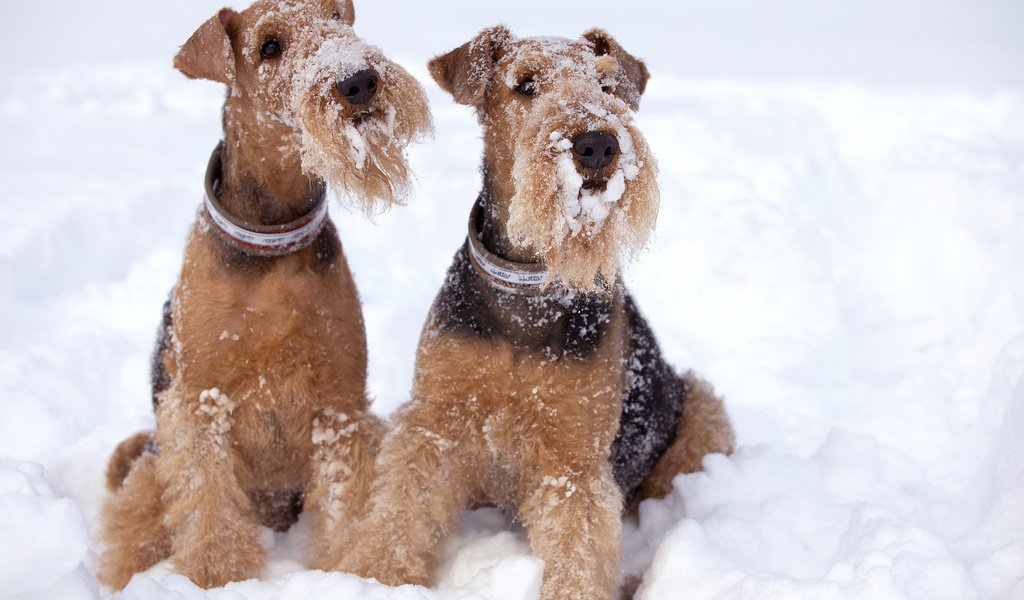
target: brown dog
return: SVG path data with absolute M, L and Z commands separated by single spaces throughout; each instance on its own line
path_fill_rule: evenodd
M 648 77 L 647 68 L 602 31 L 590 31 L 581 39 L 518 39 L 499 26 L 429 63 L 433 78 L 460 103 L 474 107 L 484 131 L 484 188 L 470 218 L 467 244 L 457 253 L 421 335 L 411 402 L 400 411 L 379 455 L 369 515 L 352 533 L 352 549 L 339 568 L 391 584 L 430 582 L 429 564 L 439 541 L 461 510 L 476 504 L 498 504 L 525 524 L 534 553 L 546 562 L 542 599 L 607 599 L 615 593 L 623 507 L 638 498 L 665 495 L 675 474 L 699 469 L 705 453 L 733 451 L 733 433 L 723 406 L 709 386 L 690 373 L 680 377 L 663 360 L 653 334 L 618 278 L 618 254 L 643 247 L 659 207 L 654 161 L 632 119 Z
M 224 109 L 224 140 L 211 158 L 206 180 L 206 200 L 188 239 L 182 272 L 166 309 L 154 363 L 155 434 L 136 435 L 120 445 L 108 468 L 108 483 L 115 492 L 103 508 L 101 582 L 119 589 L 134 574 L 169 556 L 175 569 L 205 588 L 258 575 L 267 554 L 258 541 L 260 523 L 286 529 L 302 507 L 312 518 L 314 565 L 336 565 L 343 550 L 340 534 L 364 503 L 383 424 L 370 413 L 366 390 L 366 339 L 359 300 L 333 224 L 327 219 L 326 183 L 368 209 L 402 199 L 409 182 L 404 146 L 431 128 L 424 91 L 408 73 L 352 33 L 354 10 L 349 0 L 260 0 L 241 13 L 225 8 L 201 26 L 176 55 L 174 65 L 187 76 L 225 83 L 229 89 Z

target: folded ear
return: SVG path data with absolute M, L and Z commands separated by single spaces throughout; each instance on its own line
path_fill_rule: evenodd
M 173 66 L 190 78 L 206 79 L 231 85 L 235 77 L 235 59 L 228 31 L 231 22 L 238 14 L 233 10 L 224 8 L 200 26 L 197 30 L 180 49 L 174 58 Z
M 434 58 L 428 64 L 429 71 L 440 87 L 452 95 L 456 102 L 465 105 L 475 105 L 482 99 L 497 62 L 508 48 L 514 38 L 510 30 L 504 24 L 484 30 L 469 42 L 443 55 Z
M 337 8 L 338 14 L 343 22 L 347 23 L 350 27 L 353 26 L 355 19 L 355 10 L 352 0 L 337 0 L 336 4 Z
M 593 44 L 596 56 L 610 56 L 616 62 L 615 75 L 615 94 L 627 103 L 634 110 L 638 109 L 640 97 L 645 90 L 650 74 L 645 64 L 623 49 L 608 33 L 601 29 L 595 28 L 584 33 L 583 37 Z

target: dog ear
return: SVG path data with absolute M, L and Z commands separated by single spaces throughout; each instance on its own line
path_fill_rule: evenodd
M 174 58 L 173 66 L 188 77 L 211 80 L 230 85 L 235 80 L 235 66 L 234 53 L 227 30 L 231 22 L 238 14 L 232 10 L 225 7 L 204 23 L 184 44 Z
M 476 105 L 483 97 L 497 62 L 507 49 L 513 39 L 511 31 L 505 25 L 498 25 L 484 30 L 469 42 L 443 55 L 437 56 L 428 63 L 430 73 L 439 86 L 452 95 L 457 103 L 467 105 Z
M 336 0 L 336 7 L 338 14 L 343 22 L 347 23 L 350 27 L 354 25 L 355 17 L 356 15 L 353 0 Z
M 616 76 L 615 94 L 624 100 L 634 110 L 638 109 L 640 97 L 644 93 L 650 74 L 645 64 L 622 48 L 608 33 L 601 29 L 595 28 L 584 33 L 583 37 L 593 44 L 596 56 L 609 56 L 614 59 L 617 65 Z

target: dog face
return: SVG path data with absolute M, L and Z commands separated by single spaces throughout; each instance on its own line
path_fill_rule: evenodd
M 619 253 L 632 254 L 644 246 L 656 217 L 659 201 L 655 164 L 646 142 L 633 123 L 633 116 L 649 76 L 646 67 L 601 30 L 588 31 L 579 41 L 559 38 L 516 39 L 504 26 L 487 30 L 465 45 L 433 60 L 429 66 L 434 79 L 460 103 L 473 106 L 484 129 L 486 168 L 495 180 L 510 182 L 507 231 L 512 241 L 544 262 L 552 276 L 568 287 L 589 291 L 605 288 L 616 277 Z
M 176 55 L 174 65 L 189 77 L 220 81 L 230 87 L 224 113 L 226 124 L 242 127 L 257 141 L 262 160 L 290 161 L 300 157 L 303 172 L 323 179 L 346 198 L 361 200 L 366 211 L 403 199 L 408 190 L 410 175 L 405 155 L 405 146 L 431 130 L 429 110 L 423 88 L 400 66 L 386 58 L 379 49 L 364 42 L 351 30 L 355 15 L 351 0 L 259 0 L 241 13 L 225 8 L 201 26 Z

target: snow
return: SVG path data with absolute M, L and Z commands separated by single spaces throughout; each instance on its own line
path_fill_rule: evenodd
M 0 465 L 0 512 L 4 516 L 3 527 L 0 531 L 4 543 L 0 547 L 0 587 L 7 595 L 20 598 L 64 598 L 73 599 L 94 597 L 96 585 L 81 562 L 89 550 L 88 527 L 75 501 L 57 494 L 44 477 L 42 467 L 35 463 L 2 461 Z
M 378 413 L 389 414 L 407 397 L 417 336 L 452 254 L 465 235 L 465 220 L 479 187 L 479 126 L 429 81 L 426 59 L 463 43 L 485 26 L 505 20 L 518 35 L 572 35 L 598 24 L 651 66 L 652 76 L 637 122 L 659 163 L 662 204 L 656 236 L 625 277 L 672 364 L 702 372 L 726 398 L 741 447 L 734 457 L 709 456 L 704 472 L 680 477 L 666 500 L 645 503 L 626 525 L 624 573 L 645 575 L 638 598 L 947 598 L 1024 599 L 1024 209 L 1024 85 L 1020 3 L 908 0 L 896 8 L 877 0 L 825 8 L 792 1 L 639 3 L 602 24 L 599 9 L 580 16 L 566 7 L 530 0 L 505 11 L 486 3 L 359 3 L 355 31 L 414 73 L 428 88 L 438 133 L 409 154 L 418 179 L 408 204 L 370 221 L 331 205 L 364 305 L 370 344 L 370 382 Z M 219 136 L 223 86 L 186 80 L 169 67 L 173 50 L 221 4 L 205 1 L 146 9 L 117 0 L 100 5 L 8 3 L 0 9 L 14 36 L 0 104 L 0 212 L 7 229 L 0 244 L 0 598 L 92 598 L 111 595 L 92 580 L 99 550 L 95 538 L 106 460 L 117 441 L 152 424 L 147 369 L 160 310 L 179 268 L 184 239 L 201 198 L 205 163 Z M 438 589 L 389 588 L 345 574 L 305 571 L 301 560 L 306 521 L 284 534 L 265 533 L 272 560 L 260 579 L 203 592 L 162 564 L 133 580 L 121 599 L 471 598 L 517 600 L 536 597 L 542 571 L 521 529 L 495 510 L 468 512 L 442 550 Z M 399 12 L 417 26 L 415 35 L 393 21 Z

